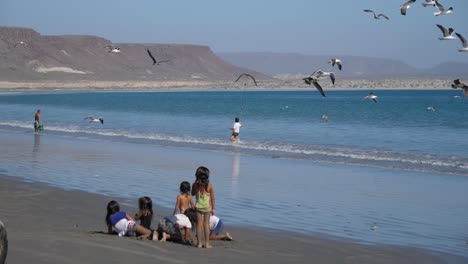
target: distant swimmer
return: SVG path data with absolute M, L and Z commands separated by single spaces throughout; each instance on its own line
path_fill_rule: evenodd
M 339 59 L 332 58 L 328 63 L 332 65 L 333 68 L 336 64 L 338 68 L 341 72 L 342 68 L 342 61 Z
M 256 79 L 250 74 L 244 73 L 242 73 L 235 81 L 234 83 L 240 80 L 242 76 L 243 77 L 248 77 L 252 79 L 256 87 L 257 85 Z
M 364 11 L 364 12 L 373 13 L 374 17 L 374 19 L 381 19 L 379 18 L 383 17 L 388 20 L 390 19 L 389 17 L 381 13 L 381 14 L 376 15 L 376 13 L 372 10 L 367 9 L 365 10 Z
M 364 98 L 364 99 L 371 100 L 375 102 L 377 102 L 377 99 L 379 97 L 371 92 L 365 97 Z
M 34 121 L 35 119 L 34 124 L 34 129 L 37 134 L 40 130 L 41 124 L 41 112 L 42 111 L 38 110 L 37 111 L 35 114 Z
M 468 95 L 468 85 L 465 85 L 467 84 L 461 82 L 460 79 L 456 79 L 456 81 L 455 79 L 451 85 L 452 88 L 455 89 L 459 88 L 463 89 L 464 95 L 466 98 Z
M 171 60 L 165 60 L 157 61 L 150 51 L 151 50 L 147 49 L 147 52 L 151 59 L 152 59 L 153 63 L 152 65 L 160 65 L 160 64 L 165 62 L 169 62 Z
M 235 120 L 235 122 L 232 128 L 228 128 L 233 131 L 231 136 L 230 139 L 232 141 L 236 141 L 238 136 L 240 132 L 240 129 L 242 126 L 238 117 L 236 117 Z
M 101 117 L 98 118 L 91 116 L 87 117 L 84 119 L 87 120 L 91 123 L 99 123 L 103 124 L 104 123 L 104 119 Z
M 325 114 L 323 114 L 322 117 L 321 117 L 324 122 L 328 122 L 329 120 L 328 116 Z

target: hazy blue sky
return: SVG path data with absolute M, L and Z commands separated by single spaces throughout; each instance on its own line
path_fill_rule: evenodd
M 184 1 L 168 0 L 164 1 L 154 0 L 127 1 L 83 0 L 74 1 L 60 0 L 0 0 L 0 25 L 30 27 L 42 34 L 50 35 L 71 34 L 84 34 L 101 36 L 116 42 L 173 43 L 183 43 L 208 45 L 216 52 L 262 51 L 277 52 L 291 52 L 316 55 L 359 55 L 401 59 L 414 66 L 431 66 L 441 62 L 450 61 L 468 62 L 468 53 L 460 53 L 456 50 L 462 46 L 459 40 L 441 42 L 437 39 L 441 34 L 436 23 L 453 28 L 468 39 L 468 0 L 440 0 L 446 8 L 453 6 L 455 10 L 453 14 L 437 17 L 433 15 L 435 8 L 421 6 L 422 0 L 418 0 L 408 11 L 407 16 L 400 16 L 399 7 L 405 0 L 291 0 L 287 1 L 273 0 L 188 0 Z M 370 9 L 387 14 L 392 20 L 374 20 L 371 14 L 364 13 L 362 9 Z

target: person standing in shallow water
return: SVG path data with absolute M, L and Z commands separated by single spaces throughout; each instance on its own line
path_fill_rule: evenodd
M 36 114 L 35 115 L 34 129 L 36 133 L 40 131 L 39 128 L 39 127 L 41 123 L 41 114 L 40 110 L 37 110 Z
M 196 173 L 195 172 L 196 180 L 192 186 L 192 195 L 196 195 L 196 203 L 195 207 L 197 212 L 197 247 L 200 248 L 202 247 L 202 234 L 204 234 L 205 242 L 205 248 L 211 248 L 210 239 L 210 215 L 215 215 L 215 201 L 214 190 L 212 185 L 209 181 L 209 169 L 205 167 L 201 166 L 197 168 Z
M 229 129 L 233 131 L 233 132 L 230 138 L 231 141 L 236 141 L 238 136 L 240 132 L 240 129 L 242 126 L 238 117 L 236 117 L 235 120 L 235 122 L 232 128 Z

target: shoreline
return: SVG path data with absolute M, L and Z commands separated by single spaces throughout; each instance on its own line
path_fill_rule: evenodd
M 66 191 L 40 183 L 23 182 L 0 174 L 0 181 L 2 188 L 0 192 L 0 215 L 7 228 L 10 248 L 8 254 L 7 263 L 73 263 L 97 263 L 117 261 L 121 262 L 138 260 L 139 263 L 153 263 L 158 260 L 173 263 L 186 263 L 194 261 L 203 261 L 209 263 L 286 263 L 303 263 L 312 261 L 322 263 L 465 263 L 466 258 L 439 252 L 409 247 L 358 243 L 345 239 L 316 235 L 289 233 L 285 231 L 269 230 L 265 228 L 226 226 L 225 230 L 231 233 L 234 238 L 233 242 L 213 241 L 214 248 L 208 251 L 167 242 L 163 243 L 152 241 L 139 241 L 133 238 L 121 238 L 92 232 L 106 230 L 103 221 L 106 202 L 112 199 L 120 200 L 123 210 L 133 213 L 136 209 L 136 198 L 134 207 L 125 206 L 124 199 L 77 191 Z M 153 221 L 153 226 L 162 215 L 168 214 L 168 209 L 156 206 L 156 215 Z M 26 217 L 19 217 L 23 213 Z
M 4 81 L 0 81 L 0 92 L 30 92 L 53 91 L 241 91 L 295 91 L 310 90 L 315 91 L 315 88 L 296 80 L 292 81 L 288 80 L 274 82 L 270 81 L 264 82 L 260 82 L 260 86 L 256 87 L 247 87 L 237 84 L 231 82 L 219 81 L 212 82 L 208 81 L 133 81 L 79 81 L 75 82 L 53 81 L 24 81 L 20 82 Z M 368 90 L 454 90 L 449 86 L 450 80 L 442 79 L 378 79 L 374 80 L 364 79 L 342 79 L 334 87 L 325 81 L 322 85 L 326 90 L 336 91 L 347 90 L 345 91 Z

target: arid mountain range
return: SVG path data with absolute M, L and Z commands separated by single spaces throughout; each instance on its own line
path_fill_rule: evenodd
M 133 44 L 113 43 L 109 40 L 94 36 L 45 36 L 29 28 L 0 27 L 0 81 L 76 81 L 80 80 L 89 81 L 169 81 L 173 80 L 200 81 L 212 81 L 235 80 L 239 74 L 244 72 L 254 74 L 259 79 L 272 79 L 267 76 L 253 71 L 241 68 L 225 62 L 215 55 L 208 46 L 167 44 Z M 157 60 L 169 60 L 169 62 L 154 65 L 146 50 L 148 48 Z M 113 52 L 107 46 L 119 47 L 121 52 Z
M 460 56 L 465 56 L 467 59 L 467 63 L 455 62 L 451 62 L 443 63 L 431 68 L 417 68 L 409 65 L 402 61 L 398 60 L 357 56 L 309 55 L 294 53 L 247 52 L 241 52 L 239 53 L 216 53 L 219 57 L 228 62 L 238 66 L 248 68 L 271 76 L 304 75 L 306 76 L 316 70 L 321 69 L 325 71 L 334 71 L 339 74 L 342 78 L 353 79 L 372 79 L 395 78 L 418 78 L 427 79 L 446 78 L 450 79 L 455 78 L 468 78 L 468 56 L 460 52 Z M 341 59 L 343 63 L 343 68 L 341 72 L 327 63 L 331 58 L 337 58 Z

